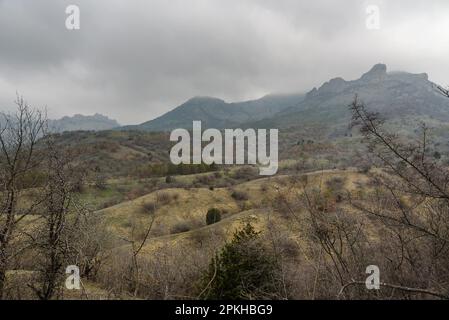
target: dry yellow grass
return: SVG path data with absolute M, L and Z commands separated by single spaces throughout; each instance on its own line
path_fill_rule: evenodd
M 323 170 L 296 176 L 279 175 L 272 177 L 257 179 L 227 188 L 216 188 L 212 190 L 205 188 L 175 188 L 159 190 L 130 201 L 123 202 L 117 205 L 98 211 L 104 218 L 106 226 L 117 239 L 141 240 L 153 217 L 155 219 L 152 231 L 141 252 L 140 258 L 145 259 L 151 257 L 161 249 L 170 248 L 169 253 L 181 252 L 209 258 L 210 254 L 232 238 L 233 234 L 247 222 L 251 222 L 256 230 L 266 232 L 270 224 L 276 225 L 277 231 L 296 242 L 298 247 L 310 245 L 302 242 L 301 237 L 304 227 L 283 215 L 273 210 L 272 205 L 279 195 L 292 200 L 302 193 L 305 182 L 308 187 L 326 190 L 328 181 L 339 177 L 343 184 L 342 188 L 351 192 L 359 190 L 367 190 L 368 177 L 354 170 Z M 64 298 L 69 299 L 110 299 L 109 293 L 94 283 L 84 282 L 84 289 L 79 291 L 64 291 Z M 212 225 L 206 225 L 206 212 L 213 207 L 223 210 L 222 220 Z M 130 243 L 118 240 L 111 256 L 120 256 L 121 252 L 131 253 Z M 12 271 L 9 278 L 18 280 L 31 276 L 28 272 Z M 28 216 L 25 228 L 34 223 L 36 216 Z M 173 226 L 187 224 L 188 230 L 173 230 Z M 241 200 L 233 198 L 234 191 L 245 195 Z M 146 204 L 155 204 L 155 212 L 149 212 Z M 299 207 L 298 215 L 305 214 Z M 192 175 L 186 178 L 192 179 L 196 175 Z
M 265 230 L 268 219 L 279 225 L 286 224 L 279 216 L 271 212 L 271 203 L 276 196 L 280 194 L 288 197 L 298 196 L 301 192 L 305 177 L 293 177 L 284 175 L 249 181 L 229 188 L 218 188 L 214 190 L 203 188 L 179 189 L 175 188 L 157 191 L 131 201 L 128 201 L 100 211 L 105 217 L 108 227 L 117 237 L 138 240 L 144 233 L 151 221 L 151 215 L 143 209 L 145 203 L 156 203 L 155 219 L 152 232 L 142 252 L 149 253 L 155 249 L 164 245 L 185 247 L 193 244 L 200 238 L 208 239 L 219 235 L 223 241 L 230 238 L 235 231 L 246 221 L 250 221 L 260 230 Z M 336 177 L 344 177 L 344 189 L 351 191 L 356 190 L 360 184 L 365 184 L 368 180 L 367 176 L 352 170 L 326 170 L 305 174 L 307 178 L 307 185 L 326 187 L 326 182 Z M 206 226 L 205 219 L 208 208 L 216 207 L 226 212 L 219 223 Z M 188 224 L 188 231 L 171 234 L 171 227 L 181 223 Z M 231 196 L 234 191 L 243 192 L 248 196 L 248 200 L 236 200 Z M 158 198 L 162 195 L 171 199 L 168 203 L 158 203 Z M 292 229 L 287 223 L 286 228 Z
M 36 275 L 35 271 L 21 270 L 12 270 L 7 272 L 7 278 L 6 291 L 8 296 L 18 299 L 22 299 L 26 300 L 37 299 L 37 296 L 27 284 L 33 283 L 33 279 Z M 85 280 L 81 282 L 81 288 L 70 290 L 64 287 L 62 289 L 62 298 L 68 300 L 104 300 L 112 298 L 109 292 L 101 288 L 93 282 Z M 122 297 L 113 297 L 119 299 Z

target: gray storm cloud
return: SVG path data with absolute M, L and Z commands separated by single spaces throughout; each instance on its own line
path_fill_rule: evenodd
M 356 78 L 376 63 L 383 62 L 393 69 L 428 73 L 431 80 L 445 85 L 449 83 L 449 18 L 449 1 L 435 1 L 367 1 L 221 0 L 80 0 L 76 1 L 54 0 L 0 0 L 0 106 L 2 110 L 11 107 L 17 90 L 34 104 L 48 107 L 50 116 L 55 117 L 77 113 L 90 114 L 99 112 L 117 119 L 123 124 L 138 123 L 156 117 L 195 95 L 209 95 L 232 101 L 256 98 L 268 93 L 279 92 L 304 92 L 333 77 Z M 65 28 L 65 8 L 70 4 L 77 4 L 81 11 L 81 30 L 70 31 Z M 380 6 L 380 30 L 367 30 L 365 23 L 367 16 L 366 7 L 373 4 Z

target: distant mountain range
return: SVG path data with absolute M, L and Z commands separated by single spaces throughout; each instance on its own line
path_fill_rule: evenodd
M 268 95 L 257 100 L 233 103 L 228 103 L 220 99 L 211 97 L 196 97 L 192 98 L 186 102 L 158 118 L 143 123 L 139 125 L 122 127 L 121 129 L 130 130 L 163 131 L 168 131 L 177 128 L 191 128 L 193 120 L 202 120 L 204 127 L 217 128 L 231 128 L 247 122 L 256 121 L 273 116 L 285 109 L 294 106 L 304 99 L 304 94 L 286 94 L 282 95 Z
M 50 130 L 55 132 L 74 131 L 98 131 L 107 130 L 115 128 L 120 127 L 120 124 L 115 120 L 113 120 L 103 115 L 97 113 L 90 116 L 88 116 L 77 114 L 71 117 L 67 116 L 57 120 L 49 120 L 49 126 Z
M 65 116 L 60 119 L 49 119 L 47 123 L 48 123 L 48 127 L 51 132 L 59 133 L 67 131 L 99 131 L 108 130 L 120 127 L 120 124 L 115 120 L 113 120 L 103 115 L 97 113 L 93 115 L 88 116 L 77 114 L 73 116 Z M 3 126 L 5 123 L 5 118 L 2 116 L 0 116 L 0 126 Z M 7 112 L 6 117 L 10 116 Z
M 242 102 L 228 103 L 220 99 L 211 97 L 195 97 L 157 118 L 140 124 L 120 127 L 118 122 L 100 114 L 89 116 L 77 115 L 49 121 L 51 129 L 57 132 L 81 130 L 86 131 L 97 131 L 113 129 L 120 130 L 154 131 L 170 131 L 176 128 L 191 129 L 193 120 L 201 120 L 204 128 L 277 128 L 281 129 L 296 128 L 319 128 L 332 136 L 344 134 L 350 119 L 349 105 L 356 95 L 373 111 L 377 111 L 390 120 L 401 121 L 405 119 L 425 120 L 432 122 L 449 124 L 449 100 L 438 92 L 435 84 L 429 81 L 426 73 L 416 74 L 405 72 L 387 72 L 387 66 L 383 64 L 376 64 L 358 79 L 347 81 L 340 77 L 331 80 L 305 94 L 278 94 L 268 95 L 256 100 Z
M 357 80 L 347 81 L 339 77 L 331 80 L 305 94 L 277 95 L 269 95 L 257 100 L 235 103 L 227 103 L 220 99 L 208 97 L 195 97 L 158 118 L 138 125 L 121 127 L 125 130 L 169 131 L 175 128 L 191 128 L 193 120 L 202 120 L 203 127 L 224 128 L 242 127 L 269 128 L 282 128 L 320 126 L 328 129 L 330 134 L 343 130 L 343 126 L 348 124 L 350 117 L 348 106 L 357 94 L 370 110 L 377 111 L 389 119 L 413 118 L 418 119 L 431 119 L 442 122 L 449 122 L 449 100 L 438 93 L 435 84 L 428 80 L 427 73 L 415 74 L 404 72 L 388 72 L 385 64 L 376 64 Z

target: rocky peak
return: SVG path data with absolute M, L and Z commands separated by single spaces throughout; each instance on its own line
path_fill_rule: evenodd
M 366 73 L 362 75 L 361 79 L 364 80 L 380 79 L 384 77 L 387 73 L 387 66 L 384 64 L 375 64 L 371 69 L 371 70 Z
M 86 115 L 76 114 L 72 116 L 64 116 L 63 118 L 56 120 L 49 120 L 49 125 L 52 130 L 56 132 L 70 131 L 85 130 L 90 131 L 107 130 L 118 127 L 120 126 L 118 122 L 103 115 L 98 113 L 87 116 Z
M 324 83 L 320 88 L 320 91 L 325 92 L 338 92 L 342 90 L 346 87 L 347 83 L 343 78 L 339 77 L 335 78 L 334 78 L 329 81 Z

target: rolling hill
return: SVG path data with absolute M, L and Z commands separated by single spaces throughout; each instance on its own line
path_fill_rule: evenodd
M 155 119 L 143 123 L 139 125 L 122 127 L 121 129 L 128 130 L 166 131 L 178 128 L 191 128 L 193 120 L 201 120 L 204 127 L 219 128 L 230 128 L 238 126 L 243 123 L 251 121 L 256 121 L 270 117 L 287 108 L 295 105 L 301 101 L 305 96 L 301 94 L 288 94 L 283 95 L 268 95 L 257 100 L 233 103 L 228 103 L 220 99 L 209 97 L 195 97 L 163 115 Z

